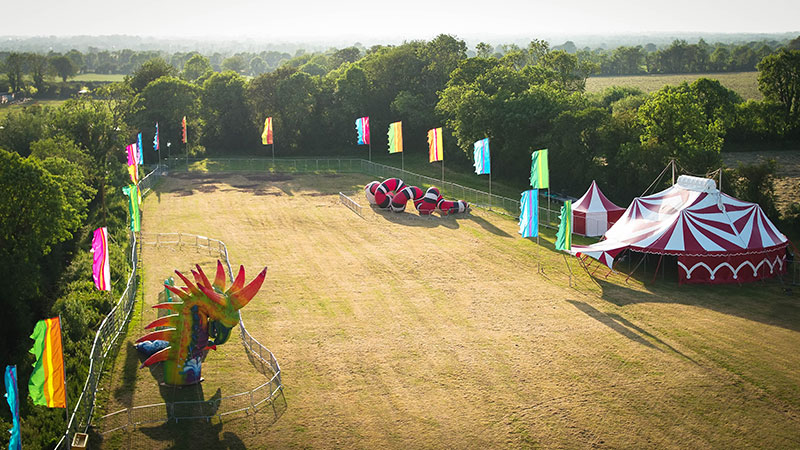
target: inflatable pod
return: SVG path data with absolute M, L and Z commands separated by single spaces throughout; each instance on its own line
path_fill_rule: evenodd
M 443 199 L 438 188 L 430 187 L 425 192 L 417 186 L 406 186 L 402 180 L 395 178 L 390 178 L 382 182 L 374 181 L 367 184 L 364 189 L 366 197 L 369 203 L 381 209 L 399 213 L 404 211 L 408 201 L 412 201 L 420 215 L 429 215 L 436 211 L 443 215 L 458 213 L 464 213 L 469 211 L 469 204 L 462 200 L 451 201 Z

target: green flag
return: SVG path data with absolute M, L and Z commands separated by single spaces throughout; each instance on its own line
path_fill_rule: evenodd
M 542 149 L 532 153 L 531 176 L 530 181 L 531 187 L 535 189 L 549 189 L 549 178 L 548 155 L 548 149 Z
M 129 200 L 130 226 L 132 231 L 139 232 L 141 224 L 140 222 L 141 218 L 140 214 L 139 203 L 141 194 L 137 185 L 129 185 L 122 188 L 124 193 L 128 196 Z
M 565 202 L 561 209 L 559 230 L 556 235 L 555 246 L 556 250 L 569 251 L 571 248 L 572 220 L 571 207 L 571 201 L 565 201 Z

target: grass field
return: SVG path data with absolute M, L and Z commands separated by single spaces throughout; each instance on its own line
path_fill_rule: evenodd
M 225 240 L 234 264 L 244 264 L 251 278 L 264 264 L 270 268 L 261 292 L 241 313 L 252 334 L 274 352 L 281 365 L 287 407 L 275 423 L 262 417 L 147 427 L 107 438 L 103 448 L 588 448 L 790 448 L 800 440 L 800 309 L 796 296 L 787 296 L 777 281 L 743 286 L 678 286 L 672 281 L 642 282 L 614 274 L 595 285 L 571 258 L 572 287 L 564 257 L 551 251 L 552 234 L 545 235 L 540 248 L 535 240 L 518 238 L 516 221 L 479 209 L 467 215 L 441 218 L 367 210 L 363 219 L 338 203 L 337 193 L 342 190 L 364 204 L 362 186 L 372 178 L 361 175 L 296 175 L 278 178 L 263 174 L 177 174 L 165 180 L 143 203 L 143 233 L 182 231 Z M 144 307 L 137 315 L 112 371 L 105 410 L 163 402 L 172 392 L 159 388 L 149 370 L 138 370 L 139 359 L 129 345 L 155 313 Z M 208 399 L 253 387 L 263 379 L 250 364 L 235 331 L 231 341 L 212 353 L 204 366 L 205 383 L 193 395 Z M 145 304 L 154 304 L 160 282 L 175 269 L 187 270 L 198 262 L 211 271 L 212 259 L 189 248 L 147 247 L 142 252 Z
M 123 74 L 105 74 L 87 73 L 83 73 L 69 79 L 69 81 L 99 82 L 120 82 L 124 81 L 125 75 Z
M 48 106 L 57 107 L 64 103 L 67 100 L 32 100 L 32 101 L 19 105 L 6 105 L 0 106 L 0 119 L 4 118 L 8 114 L 13 111 L 19 111 L 27 107 L 36 105 L 41 106 Z
M 666 85 L 677 85 L 685 81 L 690 83 L 701 77 L 715 79 L 727 88 L 735 91 L 745 100 L 751 99 L 760 101 L 764 98 L 758 89 L 758 72 L 722 73 L 688 74 L 664 75 L 620 76 L 600 77 L 591 77 L 586 80 L 586 92 L 599 92 L 611 86 L 621 86 L 638 88 L 647 93 L 655 91 Z

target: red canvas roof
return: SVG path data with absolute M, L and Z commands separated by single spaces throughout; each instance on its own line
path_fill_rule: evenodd
M 585 194 L 573 204 L 572 211 L 589 212 L 615 211 L 626 209 L 616 205 L 605 196 L 599 188 L 594 180 Z
M 611 267 L 616 256 L 625 249 L 648 253 L 675 255 L 741 255 L 786 245 L 787 239 L 766 216 L 759 205 L 739 200 L 718 191 L 713 180 L 681 176 L 676 184 L 661 192 L 645 197 L 636 198 L 620 219 L 605 234 L 606 239 L 590 246 L 572 246 L 572 254 L 581 253 L 597 259 Z

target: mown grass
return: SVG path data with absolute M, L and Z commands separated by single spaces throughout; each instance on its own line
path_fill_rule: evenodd
M 724 86 L 736 92 L 745 100 L 762 100 L 763 96 L 758 89 L 758 72 L 720 73 L 686 74 L 662 75 L 618 76 L 601 77 L 597 76 L 588 78 L 586 84 L 586 92 L 600 92 L 612 86 L 621 86 L 638 88 L 647 93 L 661 89 L 664 85 L 677 85 L 683 82 L 690 83 L 700 78 L 716 79 Z
M 32 106 L 46 106 L 57 107 L 61 105 L 67 101 L 65 100 L 33 100 L 23 104 L 5 105 L 0 106 L 0 119 L 4 118 L 4 117 L 13 112 L 22 110 L 25 108 Z
M 87 73 L 83 73 L 68 79 L 69 81 L 96 82 L 120 82 L 124 81 L 125 75 L 123 74 L 107 74 Z
M 196 427 L 189 422 L 136 430 L 121 440 L 107 439 L 105 448 L 194 448 L 199 442 L 248 448 L 328 447 L 361 448 L 479 447 L 788 448 L 798 443 L 800 336 L 800 308 L 794 296 L 787 296 L 778 281 L 741 286 L 682 286 L 640 268 L 632 279 L 597 268 L 593 282 L 574 260 L 552 250 L 552 231 L 539 240 L 518 238 L 515 220 L 479 209 L 465 216 L 425 217 L 368 210 L 362 219 L 338 203 L 336 191 L 358 194 L 370 177 L 357 174 L 293 174 L 279 179 L 263 173 L 200 173 L 172 176 L 143 202 L 145 233 L 181 231 L 225 240 L 234 264 L 243 264 L 250 274 L 267 264 L 268 278 L 258 295 L 241 313 L 252 334 L 274 352 L 281 365 L 288 407 L 275 423 L 258 424 L 244 418 Z M 205 399 L 218 388 L 227 396 L 248 383 L 251 369 L 242 348 L 232 343 L 221 346 L 206 368 Z M 144 299 L 155 296 L 157 282 L 175 268 L 187 269 L 194 261 L 210 268 L 208 255 L 162 248 L 142 252 L 147 274 Z M 162 400 L 152 375 L 143 369 L 128 384 L 134 395 L 121 395 L 117 401 L 135 405 Z

